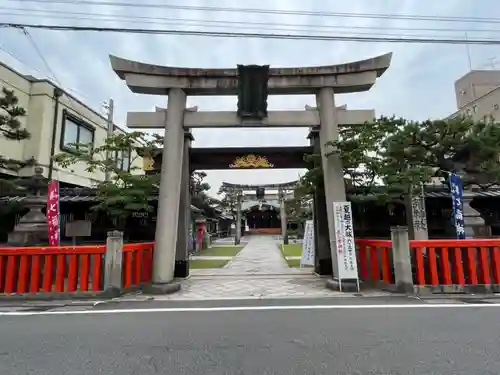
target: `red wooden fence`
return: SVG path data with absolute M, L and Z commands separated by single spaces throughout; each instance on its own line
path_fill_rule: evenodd
M 416 273 L 414 281 L 416 285 L 477 285 L 500 284 L 500 239 L 472 239 L 468 240 L 410 240 L 410 246 Z
M 123 287 L 128 288 L 145 283 L 151 282 L 152 278 L 153 253 L 154 249 L 154 242 L 147 242 L 149 243 L 125 244 L 123 247 Z
M 440 240 L 411 240 L 409 244 L 414 272 L 414 285 L 429 285 L 433 286 L 444 285 L 483 285 L 500 284 L 500 239 L 480 239 L 458 240 L 438 239 Z M 393 284 L 392 240 L 375 240 L 363 239 L 356 241 L 359 276 L 362 281 L 382 281 Z
M 0 248 L 0 293 L 74 292 L 99 291 L 103 290 L 103 268 L 106 249 L 104 245 L 84 246 Z M 412 240 L 409 245 L 415 274 L 414 285 L 477 285 L 500 284 L 500 239 L 472 239 L 470 240 Z M 359 276 L 362 281 L 381 281 L 391 284 L 395 283 L 392 256 L 392 240 L 356 240 Z M 152 278 L 154 242 L 133 244 L 124 244 L 123 249 L 122 271 L 123 275 L 123 287 L 128 288 L 150 282 Z
M 54 292 L 97 291 L 102 290 L 102 275 L 105 246 L 88 246 L 38 247 L 4 248 L 0 248 L 0 293 L 23 293 Z
M 0 248 L 0 293 L 10 294 L 15 293 L 63 292 L 85 292 L 90 291 L 97 292 L 103 290 L 103 276 L 104 256 L 107 248 L 103 245 L 90 246 L 36 247 L 6 248 Z M 153 242 L 148 243 L 128 244 L 123 245 L 122 274 L 123 287 L 128 288 L 149 282 L 152 278 L 152 266 L 154 246 Z
M 367 281 L 383 281 L 390 284 L 394 283 L 393 276 L 393 269 L 391 252 L 392 244 L 392 240 L 376 240 L 362 239 L 354 241 L 356 242 L 358 265 L 358 272 L 360 280 Z

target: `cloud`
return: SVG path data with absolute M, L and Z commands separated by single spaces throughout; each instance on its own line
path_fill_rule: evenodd
M 467 48 L 462 45 L 405 44 L 210 38 L 206 37 L 104 33 L 84 33 L 29 30 L 63 87 L 79 92 L 82 99 L 97 109 L 109 96 L 115 99 L 117 123 L 124 125 L 126 111 L 151 111 L 155 105 L 166 106 L 166 98 L 132 94 L 110 69 L 108 58 L 109 53 L 126 58 L 157 64 L 190 67 L 234 67 L 238 64 L 269 64 L 273 66 L 309 66 L 333 64 L 352 61 L 393 51 L 393 64 L 370 92 L 337 96 L 337 104 L 348 104 L 349 108 L 374 108 L 377 114 L 394 114 L 413 119 L 437 118 L 455 111 L 454 81 L 468 70 Z M 365 33 L 438 36 L 465 36 L 464 32 L 449 32 L 398 30 L 393 28 L 433 29 L 442 28 L 481 29 L 499 29 L 496 25 L 366 18 L 298 16 L 283 14 L 221 13 L 155 8 L 112 7 L 80 4 L 70 5 L 8 1 L 2 3 L 3 7 L 27 9 L 23 16 L 12 16 L 20 11 L 0 9 L 0 21 L 54 24 L 97 25 L 113 27 L 182 28 L 208 20 L 224 22 L 224 31 L 269 32 L 273 29 L 297 29 L 300 24 L 314 25 L 312 33 L 328 32 L 334 35 Z M 473 1 L 439 0 L 402 1 L 364 0 L 346 2 L 307 0 L 256 0 L 246 7 L 252 8 L 332 12 L 484 17 L 500 17 L 500 9 L 493 0 L 483 0 L 480 7 Z M 306 145 L 307 129 L 244 129 L 222 130 L 213 129 L 195 131 L 195 146 L 253 146 Z M 48 70 L 24 35 L 17 30 L 0 29 L 0 46 L 16 58 L 0 50 L 0 59 L 19 70 L 39 76 Z M 208 178 L 215 192 L 222 181 L 241 183 L 268 183 L 292 180 L 298 176 L 298 170 L 262 171 L 209 171 Z M 189 97 L 189 105 L 197 105 L 202 110 L 235 110 L 236 97 Z M 269 109 L 303 109 L 306 104 L 314 105 L 314 98 L 306 96 L 269 97 Z M 495 52 L 495 47 L 479 46 L 470 48 L 475 69 L 480 68 Z M 175 3 L 181 5 L 231 7 L 238 6 L 228 0 L 191 0 Z M 498 37 L 500 32 L 475 33 L 484 37 Z M 206 26 L 190 26 L 191 30 L 206 30 Z M 179 18 L 194 20 L 190 22 L 174 20 Z M 251 26 L 249 22 L 264 23 Z M 325 28 L 334 25 L 338 28 Z

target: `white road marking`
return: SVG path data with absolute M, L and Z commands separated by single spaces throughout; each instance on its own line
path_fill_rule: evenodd
M 24 316 L 47 315 L 87 315 L 110 314 L 135 313 L 182 312 L 204 312 L 259 311 L 299 310 L 327 310 L 370 309 L 405 309 L 428 308 L 489 308 L 500 307 L 500 303 L 484 304 L 450 304 L 412 304 L 366 305 L 293 305 L 255 306 L 198 307 L 164 308 L 159 308 L 121 309 L 99 310 L 50 311 L 42 311 L 32 312 L 28 311 L 8 312 L 0 312 L 0 316 Z

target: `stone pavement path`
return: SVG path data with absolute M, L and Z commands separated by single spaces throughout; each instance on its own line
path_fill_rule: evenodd
M 345 296 L 345 294 L 327 289 L 325 285 L 326 280 L 322 278 L 311 275 L 272 275 L 260 276 L 253 275 L 249 276 L 213 276 L 207 277 L 197 276 L 193 276 L 182 282 L 182 288 L 180 292 L 171 295 L 159 296 L 154 297 L 155 300 L 206 300 L 249 299 L 292 298 L 319 298 L 339 296 Z
M 330 290 L 326 288 L 326 278 L 319 277 L 313 274 L 311 268 L 289 268 L 283 258 L 279 249 L 279 240 L 274 236 L 249 236 L 245 238 L 247 244 L 233 260 L 224 268 L 191 270 L 191 276 L 187 279 L 182 281 L 182 288 L 180 292 L 171 295 L 159 296 L 154 296 L 154 300 L 208 300 L 302 298 L 354 297 L 356 294 L 348 294 Z M 152 298 L 149 296 L 136 296 L 140 298 Z M 389 293 L 380 293 L 384 296 Z M 126 299 L 132 297 L 127 295 Z M 217 242 L 213 245 L 218 246 Z
M 312 274 L 312 269 L 305 269 L 289 268 L 282 256 L 278 246 L 279 242 L 274 236 L 250 236 L 245 239 L 249 242 L 228 264 L 225 268 L 192 270 L 190 278 L 182 282 L 182 288 L 180 292 L 169 296 L 156 296 L 155 300 L 208 300 L 231 299 L 284 298 L 317 297 L 332 297 L 340 293 L 326 289 L 325 284 L 326 280 Z
M 289 268 L 282 256 L 279 247 L 279 242 L 272 236 L 249 236 L 244 239 L 248 241 L 244 248 L 223 268 L 215 269 L 199 269 L 190 271 L 192 276 L 225 276 L 232 275 L 240 277 L 247 275 L 276 275 L 311 274 L 313 270 L 307 269 Z
M 246 274 L 285 274 L 290 272 L 290 269 L 281 254 L 276 240 L 274 240 L 272 236 L 256 236 L 250 238 L 248 243 L 238 254 L 225 268 L 226 271 L 237 273 L 241 275 Z

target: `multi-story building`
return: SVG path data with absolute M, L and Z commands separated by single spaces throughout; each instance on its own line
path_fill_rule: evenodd
M 459 79 L 455 83 L 455 91 L 457 106 L 457 111 L 448 117 L 462 115 L 469 116 L 476 121 L 492 121 L 500 119 L 500 70 L 472 70 Z
M 21 119 L 23 125 L 31 135 L 30 139 L 19 141 L 7 140 L 0 137 L 0 149 L 3 156 L 16 160 L 26 160 L 34 158 L 39 166 L 43 166 L 45 178 L 60 180 L 61 186 L 70 187 L 75 186 L 90 187 L 96 182 L 105 180 L 106 175 L 101 171 L 87 172 L 85 163 L 76 164 L 66 168 L 62 168 L 52 161 L 52 157 L 63 151 L 71 152 L 71 145 L 77 143 L 90 143 L 95 147 L 101 147 L 108 135 L 108 123 L 107 119 L 73 96 L 47 79 L 38 79 L 20 73 L 0 62 L 0 91 L 3 87 L 14 91 L 19 101 L 19 106 L 26 110 L 27 115 Z M 123 155 L 116 155 L 117 162 L 123 170 L 129 170 L 131 166 L 138 167 L 138 173 L 142 173 L 142 161 L 133 151 Z M 32 171 L 31 167 L 19 171 L 19 175 L 24 176 L 29 175 Z M 113 124 L 113 132 L 118 133 L 125 131 Z M 7 175 L 15 175 L 12 171 L 0 170 L 0 174 Z

